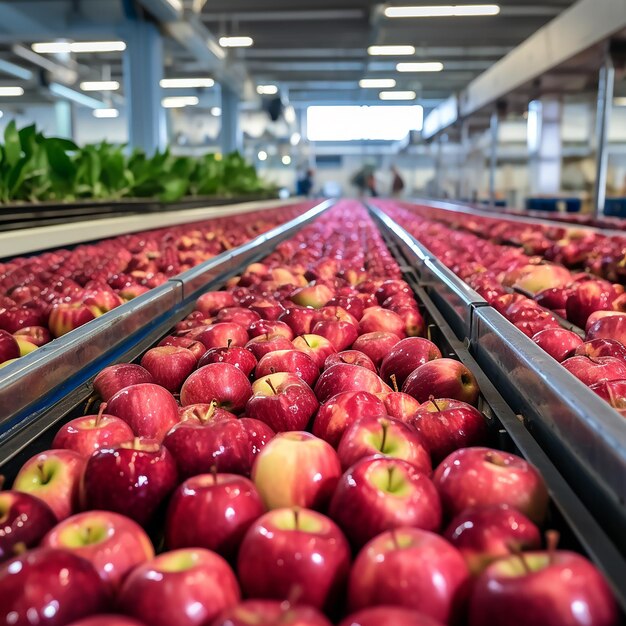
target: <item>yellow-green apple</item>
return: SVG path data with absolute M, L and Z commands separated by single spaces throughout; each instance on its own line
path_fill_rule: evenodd
M 315 284 L 300 288 L 294 291 L 290 298 L 292 302 L 298 305 L 318 309 L 326 305 L 331 298 L 335 295 L 333 290 L 328 286 L 324 284 Z
M 611 310 L 613 302 L 616 298 L 618 294 L 610 282 L 598 279 L 596 280 L 588 280 L 578 285 L 567 299 L 566 308 L 567 319 L 583 329 L 588 318 L 591 313 L 601 310 Z
M 130 426 L 120 418 L 105 414 L 107 403 L 101 403 L 98 415 L 87 415 L 73 419 L 61 427 L 54 437 L 52 444 L 53 449 L 70 449 L 86 457 L 99 448 L 117 444 L 132 439 L 134 435 Z
M 250 350 L 239 346 L 229 347 L 218 347 L 210 349 L 203 354 L 198 363 L 198 368 L 214 363 L 227 363 L 236 367 L 249 377 L 254 371 L 257 365 L 257 360 Z
M 39 326 L 31 326 L 29 327 L 21 328 L 12 335 L 17 339 L 21 338 L 40 347 L 51 341 L 52 337 L 49 330 L 47 328 Z
M 219 322 L 206 326 L 201 332 L 194 336 L 194 340 L 201 342 L 207 349 L 218 347 L 244 346 L 248 341 L 248 335 L 246 329 L 239 324 L 232 322 Z
M 126 575 L 136 566 L 154 557 L 154 549 L 148 535 L 136 522 L 123 515 L 108 511 L 87 511 L 65 519 L 47 533 L 41 545 L 45 547 L 67 550 L 90 561 L 102 579 L 113 594 L 117 591 Z
M 13 363 L 18 361 L 17 357 L 16 359 L 10 359 L 1 363 L 0 364 L 0 369 L 1 369 Z
M 310 355 L 300 350 L 293 349 L 270 352 L 261 358 L 255 370 L 255 377 L 260 378 L 278 372 L 284 372 L 296 374 L 298 376 L 311 387 L 315 384 L 319 376 L 319 369 L 317 364 Z
M 228 419 L 221 418 L 217 420 L 200 421 L 186 420 L 174 427 L 166 436 L 164 443 L 176 461 L 179 473 L 182 478 L 210 472 L 216 469 L 221 472 L 249 475 L 256 456 L 263 447 L 274 435 L 274 431 L 264 423 L 252 418 Z
M 586 339 L 591 340 L 601 338 L 606 338 L 615 339 L 626 346 L 626 314 L 606 316 L 599 319 L 587 329 Z
M 266 320 L 262 319 L 250 325 L 248 332 L 249 338 L 265 335 L 280 335 L 291 341 L 295 335 L 289 325 L 284 322 L 276 320 Z
M 246 374 L 232 364 L 219 362 L 206 365 L 198 369 L 190 375 L 181 388 L 180 401 L 183 406 L 201 403 L 210 403 L 215 400 L 220 407 L 234 413 L 239 413 L 244 409 L 248 400 L 252 394 L 252 388 Z
M 118 597 L 118 605 L 121 612 L 152 626 L 202 626 L 210 624 L 222 611 L 237 604 L 240 600 L 239 585 L 230 567 L 222 557 L 208 550 L 200 548 L 188 548 L 163 553 L 134 569 L 125 580 Z
M 301 431 L 278 433 L 260 452 L 255 460 L 252 470 L 252 479 L 261 496 L 266 507 L 272 509 L 295 506 L 324 511 L 342 473 L 339 457 L 334 449 L 325 441 L 307 432 Z M 281 480 L 276 480 L 277 475 L 281 475 Z
M 17 555 L 20 550 L 26 548 L 31 548 L 39 544 L 44 535 L 57 523 L 56 516 L 50 507 L 42 500 L 28 493 L 19 492 L 14 490 L 0 491 L 0 562 Z
M 610 356 L 618 358 L 626 362 L 626 346 L 614 339 L 602 338 L 586 341 L 579 345 L 575 352 L 575 356 L 587 356 L 596 358 L 601 357 Z
M 357 350 L 346 350 L 329 355 L 324 362 L 323 369 L 325 370 L 338 363 L 344 363 L 363 367 L 375 373 L 378 373 L 376 367 L 371 359 L 363 353 Z
M 257 379 L 252 386 L 252 394 L 246 406 L 246 415 L 264 422 L 277 432 L 303 430 L 317 411 L 319 404 L 315 393 L 300 377 L 295 374 L 284 372 L 279 372 Z
M 401 317 L 392 311 L 378 306 L 366 308 L 359 322 L 359 335 L 375 332 L 385 332 L 394 334 L 400 338 L 406 337 L 405 323 Z
M 172 346 L 189 349 L 193 353 L 197 361 L 204 355 L 207 350 L 204 344 L 196 340 L 186 337 L 167 336 L 157 345 L 162 346 Z
M 89 307 L 79 302 L 61 302 L 53 305 L 51 309 L 48 324 L 50 331 L 54 337 L 59 337 L 83 325 L 92 320 L 96 317 Z
M 283 602 L 272 600 L 247 600 L 234 607 L 223 612 L 211 626 L 332 626 L 326 617 L 315 608 L 303 606 L 293 606 L 288 602 Z
M 121 513 L 143 525 L 149 522 L 160 505 L 166 499 L 176 486 L 178 480 L 176 464 L 172 456 L 166 448 L 157 441 L 144 438 L 135 438 L 134 440 L 94 452 L 87 462 L 80 486 L 80 498 L 83 509 L 96 509 Z
M 610 380 L 626 379 L 626 362 L 616 357 L 603 357 L 573 356 L 563 361 L 561 365 L 587 386 L 591 386 L 599 382 Z
M 470 370 L 459 361 L 447 358 L 442 358 L 427 362 L 415 369 L 407 378 L 402 387 L 402 391 L 413 397 L 420 402 L 425 402 L 432 396 L 439 398 L 447 398 L 462 401 L 472 405 L 476 404 L 479 394 L 479 388 L 476 379 Z
M 211 291 L 203 294 L 196 300 L 195 307 L 198 310 L 210 316 L 217 314 L 223 308 L 236 306 L 236 302 L 231 292 L 227 291 Z
M 359 333 L 357 328 L 353 323 L 345 321 L 332 320 L 323 320 L 316 323 L 312 329 L 312 334 L 324 337 L 330 341 L 334 348 L 338 351 L 345 350 L 351 346 L 357 338 Z
M 451 399 L 431 399 L 421 405 L 411 421 L 411 425 L 418 431 L 431 455 L 433 463 L 436 465 L 452 452 L 460 448 L 479 445 L 484 445 L 488 443 L 489 435 L 486 418 L 478 409 L 464 402 Z
M 366 457 L 357 462 L 345 472 L 338 484 L 329 507 L 329 515 L 342 529 L 353 546 L 358 549 L 374 537 L 385 531 L 405 527 L 412 527 L 435 531 L 439 529 L 442 519 L 441 503 L 436 488 L 428 477 L 413 465 L 403 460 L 394 458 Z
M 387 605 L 414 609 L 445 624 L 457 623 L 464 608 L 469 580 L 469 571 L 460 552 L 440 536 L 425 530 L 414 528 L 400 528 L 380 534 L 364 546 L 357 556 L 350 573 L 348 592 L 348 602 L 352 611 L 374 606 Z
M 397 342 L 390 350 L 383 360 L 380 366 L 380 374 L 382 379 L 387 383 L 392 385 L 392 380 L 391 375 L 395 376 L 396 383 L 400 388 L 412 372 L 421 365 L 429 361 L 442 358 L 442 354 L 435 344 L 425 338 L 417 337 L 408 337 Z
M 168 507 L 165 529 L 165 541 L 168 549 L 199 547 L 211 550 L 230 560 L 236 556 L 240 543 L 251 524 L 265 512 L 265 508 L 258 492 L 250 480 L 240 475 L 213 472 L 212 474 L 202 474 L 191 477 L 180 485 L 171 497 Z
M 243 327 L 247 332 L 252 323 L 256 322 L 261 319 L 259 314 L 246 308 L 240 307 L 227 307 L 219 311 L 216 318 L 217 322 L 229 322 L 236 323 Z
M 443 626 L 441 622 L 434 620 L 420 612 L 399 607 L 389 606 L 379 606 L 362 610 L 355 613 L 341 621 L 339 626 Z
M 104 314 L 125 303 L 124 300 L 114 292 L 107 289 L 98 290 L 89 292 L 83 300 L 84 305 L 86 305 L 96 318 Z
M 446 539 L 459 550 L 464 557 L 472 575 L 478 575 L 491 563 L 497 559 L 519 553 L 525 550 L 536 550 L 541 548 L 541 535 L 536 525 L 522 513 L 506 505 L 491 505 L 466 510 L 460 513 L 452 520 L 443 534 Z
M 0 566 L 0 614 L 6 625 L 27 626 L 33 624 L 56 626 L 62 626 L 76 620 L 105 610 L 109 599 L 104 585 L 92 564 L 87 560 L 68 551 L 48 548 L 39 548 L 27 552 L 6 562 Z
M 564 287 L 571 283 L 572 277 L 570 271 L 561 266 L 546 263 L 538 265 L 530 264 L 518 269 L 515 274 L 514 285 L 505 279 L 504 284 L 507 286 L 513 286 L 527 292 L 535 294 L 547 288 Z
M 366 415 L 353 422 L 345 431 L 338 446 L 337 451 L 343 469 L 345 470 L 361 459 L 374 455 L 395 458 L 407 461 L 419 471 L 427 475 L 432 474 L 432 468 L 430 456 L 422 438 L 413 428 L 400 421 L 388 416 Z
M 505 623 L 510 626 L 526 626 L 530 624 L 540 624 L 544 626 L 584 625 L 595 626 L 614 626 L 619 623 L 618 610 L 610 588 L 599 571 L 582 556 L 568 551 L 551 550 L 528 552 L 499 559 L 489 566 L 476 580 L 472 593 L 469 608 L 469 626 L 488 626 Z
M 294 307 L 287 309 L 279 316 L 278 320 L 287 324 L 292 330 L 294 335 L 298 336 L 310 333 L 314 316 L 315 316 L 315 310 L 310 308 L 295 306 Z
M 197 360 L 195 355 L 189 350 L 185 348 L 172 346 L 158 346 L 147 351 L 143 356 L 141 360 L 141 366 L 145 368 L 152 376 L 155 383 L 163 387 L 173 393 L 179 392 L 182 385 L 191 372 L 195 370 L 197 365 Z
M 370 332 L 359 336 L 353 344 L 352 349 L 362 352 L 370 358 L 376 367 L 380 366 L 384 358 L 396 344 L 400 341 L 400 337 L 394 333 L 386 332 Z
M 335 523 L 324 515 L 310 510 L 285 508 L 270 511 L 257 520 L 246 533 L 239 552 L 237 569 L 243 592 L 247 597 L 288 600 L 299 594 L 297 603 L 320 609 L 334 609 L 343 596 L 345 584 L 350 567 L 350 549 L 347 541 Z
M 5 330 L 0 330 L 0 363 L 10 360 L 18 358 L 21 356 L 21 351 L 20 346 L 15 337 Z
M 535 523 L 542 523 L 546 515 L 549 499 L 547 489 L 539 472 L 529 463 L 517 455 L 484 447 L 474 447 L 457 450 L 444 459 L 436 469 L 433 478 L 441 497 L 445 513 L 450 517 L 454 516 L 471 507 L 504 504 L 515 508 L 526 515 Z
M 531 337 L 534 342 L 557 361 L 561 362 L 574 354 L 577 349 L 582 345 L 583 341 L 580 336 L 573 332 L 564 328 L 547 328 L 540 331 Z
M 349 391 L 337 394 L 331 398 L 320 407 L 314 420 L 312 431 L 314 435 L 323 439 L 336 448 L 337 447 L 346 428 L 360 418 L 368 415 L 386 415 L 384 403 L 375 395 L 365 391 Z
M 116 393 L 109 401 L 107 405 L 108 412 L 126 422 L 131 428 L 136 436 L 145 437 L 161 441 L 165 435 L 175 424 L 179 422 L 178 405 L 171 392 L 159 385 L 152 383 L 140 383 L 124 388 Z
M 147 383 L 154 383 L 153 379 L 150 373 L 139 365 L 128 363 L 122 363 L 106 367 L 100 371 L 94 379 L 93 383 L 94 391 L 101 397 L 103 401 L 107 402 L 120 390 L 136 384 Z
M 14 490 L 30 494 L 43 500 L 53 511 L 59 522 L 78 510 L 79 483 L 85 466 L 86 460 L 83 456 L 72 450 L 52 449 L 35 455 L 25 462 L 19 471 L 12 486 Z
M 293 348 L 303 351 L 311 356 L 321 370 L 327 357 L 337 351 L 329 340 L 319 335 L 310 333 L 308 334 L 300 335 L 295 338 L 292 343 Z
M 333 366 L 322 373 L 315 386 L 315 393 L 321 403 L 325 402 L 336 394 L 348 391 L 366 391 L 372 394 L 376 394 L 391 391 L 389 387 L 373 372 L 365 368 L 354 365 L 342 363 Z
M 258 361 L 265 355 L 275 351 L 291 350 L 294 347 L 291 341 L 282 335 L 262 335 L 253 338 L 245 344 L 245 348 L 253 354 Z
M 33 352 L 38 349 L 38 346 L 25 339 L 21 337 L 15 337 L 15 341 L 17 342 L 19 349 L 19 356 L 22 357 Z M 0 342 L 1 344 L 1 337 Z

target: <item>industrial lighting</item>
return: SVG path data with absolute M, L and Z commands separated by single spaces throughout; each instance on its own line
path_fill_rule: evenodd
M 372 56 L 409 56 L 415 54 L 416 50 L 414 46 L 410 45 L 375 45 L 368 47 L 368 54 Z
M 260 151 L 259 151 L 257 156 L 260 161 L 266 161 L 268 157 L 268 155 L 266 151 L 262 150 Z
M 241 47 L 248 47 L 252 46 L 254 42 L 252 38 L 247 36 L 235 36 L 225 37 L 227 36 L 219 38 L 219 44 L 222 48 Z
M 20 96 L 24 94 L 24 88 L 17 86 L 0 86 L 0 97 L 11 97 Z
M 268 84 L 270 85 L 258 85 L 256 90 L 259 95 L 275 95 L 278 93 L 279 89 L 277 85 Z
M 287 166 L 291 164 L 292 162 L 292 160 L 290 156 L 288 155 L 284 155 L 286 156 L 283 156 L 281 160 L 282 160 L 283 165 Z
M 398 63 L 396 66 L 396 70 L 399 72 L 440 72 L 445 68 L 441 62 L 405 62 L 403 63 Z
M 161 79 L 159 84 L 161 88 L 209 88 L 215 86 L 215 81 L 210 78 L 171 78 L 167 79 Z
M 359 86 L 362 88 L 380 88 L 384 89 L 389 88 L 394 88 L 396 85 L 396 81 L 393 79 L 363 79 L 359 81 Z
M 481 5 L 456 5 L 422 6 L 386 7 L 384 11 L 384 15 L 389 18 L 409 18 L 432 17 L 452 17 L 475 16 L 492 16 L 500 14 L 500 6 L 493 4 L 483 4 Z
M 416 91 L 384 91 L 379 93 L 379 97 L 381 100 L 392 101 L 396 100 L 399 101 L 414 100 L 416 97 Z
M 119 89 L 120 85 L 118 81 L 84 81 L 80 83 L 80 89 L 84 91 L 115 91 Z
M 122 41 L 105 41 L 75 42 L 59 41 L 57 42 L 50 42 L 34 43 L 31 47 L 34 52 L 45 54 L 72 53 L 87 53 L 110 52 L 120 52 L 126 50 L 126 44 Z
M 4 114 L 1 110 L 0 113 L 0 118 L 2 118 Z
M 92 115 L 97 118 L 102 118 L 100 119 L 109 118 L 115 118 L 119 117 L 119 111 L 114 108 L 99 108 L 101 109 L 96 109 L 92 111 Z
M 199 101 L 198 97 L 194 96 L 176 96 L 172 97 L 167 97 L 162 99 L 161 103 L 164 108 L 182 108 L 188 106 L 192 106 L 197 105 Z
M 210 110 L 211 115 L 218 117 L 222 115 L 222 110 L 221 108 L 216 106 L 217 107 L 212 107 Z
M 290 124 L 294 124 L 295 123 L 297 119 L 295 110 L 293 106 L 289 105 L 290 106 L 285 107 L 284 114 L 285 121 Z
M 620 107 L 626 107 L 626 97 L 615 97 L 613 101 L 613 105 Z
M 293 146 L 297 146 L 300 142 L 302 138 L 301 137 L 300 133 L 296 132 L 295 132 L 291 135 L 290 140 L 290 144 Z

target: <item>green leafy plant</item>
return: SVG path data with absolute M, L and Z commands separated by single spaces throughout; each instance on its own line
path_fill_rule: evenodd
M 74 142 L 62 138 L 46 137 L 32 125 L 18 130 L 13 120 L 7 125 L 4 135 L 4 144 L 0 144 L 0 203 L 53 201 L 64 202 L 79 200 L 118 200 L 126 198 L 148 198 L 170 203 L 186 197 L 209 196 L 225 196 L 270 193 L 274 189 L 260 180 L 254 168 L 238 153 L 223 155 L 208 154 L 198 158 L 172 155 L 168 149 L 149 157 L 139 149 L 127 154 L 126 147 L 105 142 L 78 147 Z

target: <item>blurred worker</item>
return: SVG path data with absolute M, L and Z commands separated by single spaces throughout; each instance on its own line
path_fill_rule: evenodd
M 376 189 L 376 183 L 374 173 L 374 168 L 371 164 L 366 164 L 357 172 L 352 176 L 351 183 L 358 188 L 358 195 L 361 197 L 368 195 L 368 194 L 374 197 L 378 195 Z
M 393 197 L 399 197 L 402 193 L 405 187 L 405 184 L 403 179 L 395 165 L 392 165 L 390 169 L 392 174 L 392 182 L 391 189 Z
M 303 171 L 299 176 L 297 180 L 296 187 L 296 196 L 303 196 L 307 197 L 311 195 L 313 187 L 313 170 L 309 168 Z

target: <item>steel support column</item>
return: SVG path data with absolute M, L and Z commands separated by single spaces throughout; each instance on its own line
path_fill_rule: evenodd
M 558 195 L 561 189 L 562 149 L 561 124 L 562 114 L 562 102 L 557 99 L 543 99 L 529 102 L 527 130 L 528 147 L 530 156 L 530 190 L 532 195 Z
M 615 75 L 615 70 L 611 56 L 607 55 L 605 62 L 599 73 L 597 104 L 596 131 L 596 177 L 593 201 L 593 208 L 596 215 L 600 216 L 604 215 L 608 168 L 608 133 L 613 99 Z
M 222 84 L 221 93 L 221 107 L 222 111 L 221 122 L 221 149 L 223 154 L 227 154 L 234 151 L 241 151 L 243 147 L 242 135 L 239 117 L 239 96 L 233 91 Z
M 490 142 L 489 165 L 489 182 L 488 186 L 489 196 L 489 203 L 492 208 L 495 207 L 496 197 L 496 175 L 498 152 L 499 128 L 499 113 L 497 110 L 492 113 L 490 121 Z

